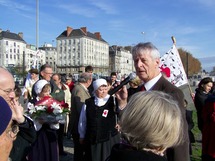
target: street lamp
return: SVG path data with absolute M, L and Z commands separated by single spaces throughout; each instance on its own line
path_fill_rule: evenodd
M 38 33 L 39 29 L 38 31 L 39 25 L 39 0 L 36 0 L 36 51 L 38 50 L 38 46 L 39 38 Z
M 52 41 L 52 47 L 55 47 L 53 46 L 54 40 L 52 40 Z
M 145 43 L 145 32 L 141 32 L 142 35 L 143 33 L 144 41 Z

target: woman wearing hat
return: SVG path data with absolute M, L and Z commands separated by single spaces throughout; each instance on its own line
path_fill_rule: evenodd
M 117 123 L 117 119 L 115 98 L 114 97 L 109 95 L 108 93 L 108 89 L 107 82 L 105 79 L 98 79 L 93 82 L 94 92 L 94 96 L 90 98 L 85 101 L 85 105 L 82 108 L 82 109 L 79 121 L 79 126 L 80 142 L 89 142 L 90 147 L 87 149 L 91 151 L 91 157 L 87 157 L 88 160 L 97 161 L 104 161 L 110 154 L 110 152 L 112 147 L 115 143 L 119 143 L 120 139 L 118 131 L 116 127 Z

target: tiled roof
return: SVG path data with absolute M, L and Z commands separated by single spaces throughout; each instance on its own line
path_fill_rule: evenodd
M 81 37 L 85 36 L 98 40 L 99 40 L 96 36 L 95 34 L 88 32 L 87 31 L 87 35 L 85 35 L 83 31 L 80 29 L 73 29 L 69 36 L 67 37 Z M 67 36 L 67 30 L 63 31 L 57 38 L 57 39 L 62 38 L 66 38 Z M 108 43 L 104 40 L 104 38 L 103 40 L 101 36 L 100 42 L 101 41 Z
M 0 40 L 2 40 L 4 38 L 15 40 L 22 41 L 25 43 L 26 43 L 18 34 L 9 32 L 10 31 L 2 31 L 0 34 Z

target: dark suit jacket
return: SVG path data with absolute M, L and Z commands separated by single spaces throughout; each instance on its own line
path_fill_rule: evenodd
M 184 95 L 182 91 L 178 88 L 172 84 L 162 76 L 152 88 L 151 90 L 162 91 L 169 94 L 177 101 L 182 113 L 184 124 L 184 130 L 183 128 L 184 134 L 184 142 L 180 145 L 176 147 L 168 149 L 167 152 L 168 161 L 189 161 L 189 142 L 188 131 L 188 127 L 186 119 L 186 110 L 184 107 Z

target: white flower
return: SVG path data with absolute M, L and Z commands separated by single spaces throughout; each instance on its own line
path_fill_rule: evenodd
M 63 112 L 63 111 L 60 106 L 60 105 L 55 102 L 52 104 L 51 103 L 51 108 L 54 109 L 53 112 L 55 115 Z
M 35 106 L 36 110 L 39 111 L 46 111 L 46 108 L 48 107 L 44 106 Z
M 36 110 L 36 109 L 33 104 L 29 102 L 27 105 L 28 110 L 29 108 L 29 113 L 31 114 L 37 111 Z

